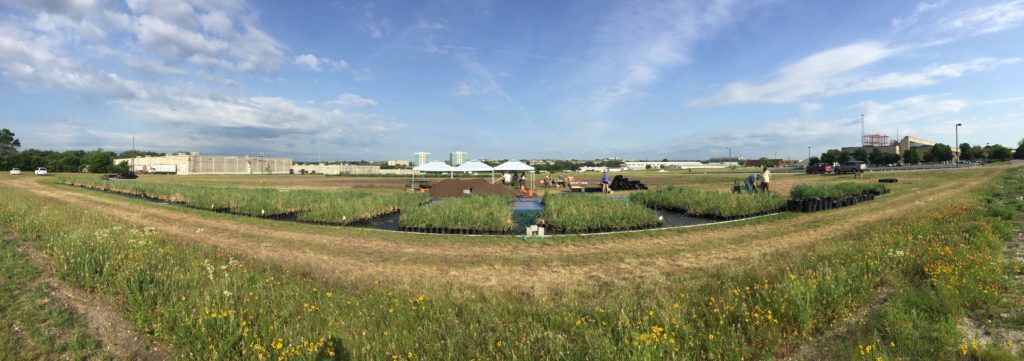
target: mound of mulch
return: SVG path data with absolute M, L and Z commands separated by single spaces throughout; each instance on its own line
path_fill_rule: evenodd
M 470 189 L 473 194 L 480 194 L 484 193 L 493 194 L 516 196 L 517 192 L 511 188 L 502 184 L 491 184 L 487 181 L 482 179 L 450 179 L 443 180 L 431 186 L 429 193 L 431 197 L 460 197 L 464 195 L 463 190 Z

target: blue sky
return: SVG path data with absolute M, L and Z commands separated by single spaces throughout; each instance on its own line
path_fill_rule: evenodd
M 960 142 L 1014 144 L 1024 136 L 1024 0 L 907 2 L 885 1 L 511 1 L 208 1 L 0 0 L 0 126 L 14 130 L 26 148 L 124 150 L 135 136 L 138 148 L 159 151 L 187 150 L 213 154 L 265 154 L 303 159 L 408 159 L 414 151 L 430 151 L 436 160 L 455 150 L 468 151 L 470 158 L 565 158 L 700 159 L 732 153 L 747 157 L 806 157 L 808 145 L 814 153 L 858 143 L 862 113 L 868 132 L 917 136 L 946 143 L 954 142 L 954 124 L 961 122 Z

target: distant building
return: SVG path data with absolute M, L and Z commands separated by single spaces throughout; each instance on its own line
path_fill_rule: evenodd
M 706 164 L 694 161 L 627 161 L 623 163 L 627 169 L 634 170 L 652 169 L 689 168 L 695 169 L 704 168 L 724 168 L 736 164 L 722 163 L 710 163 Z
M 937 144 L 936 142 L 911 136 L 905 136 L 899 141 L 893 141 L 889 142 L 884 145 L 867 145 L 859 147 L 842 147 L 841 151 L 847 153 L 851 153 L 862 149 L 870 154 L 875 148 L 882 152 L 901 155 L 909 149 L 914 149 L 922 153 L 926 153 L 930 151 L 932 147 Z M 865 136 L 866 144 L 870 136 L 871 140 L 876 139 L 882 139 L 888 141 L 888 136 L 880 135 L 870 135 Z M 954 154 L 959 154 L 959 148 L 956 146 L 950 146 Z
M 401 166 L 406 167 L 410 166 L 411 162 L 408 160 L 387 160 L 386 163 L 387 166 Z
M 748 159 L 743 164 L 744 167 L 757 167 L 761 166 L 760 159 Z M 781 165 L 782 159 L 768 159 L 771 167 L 777 167 Z
M 450 166 L 456 167 L 464 163 L 467 153 L 462 151 L 455 151 L 450 153 Z
M 115 159 L 113 164 L 118 164 L 123 161 L 134 165 L 136 171 L 160 173 L 168 173 L 184 175 L 207 174 L 288 174 L 293 163 L 291 158 L 274 158 L 259 156 L 203 156 L 197 152 L 183 153 L 185 152 L 160 156 L 148 156 L 129 158 Z
M 380 174 L 380 166 L 376 165 L 362 165 L 340 164 L 326 164 L 320 163 L 316 164 L 293 165 L 291 168 L 291 173 L 296 174 L 313 174 L 336 175 L 346 174 L 369 175 Z
M 417 166 L 428 163 L 430 159 L 430 153 L 420 151 L 422 152 L 417 152 L 413 153 L 412 165 Z

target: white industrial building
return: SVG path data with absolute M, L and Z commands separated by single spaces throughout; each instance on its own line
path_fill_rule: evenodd
M 381 169 L 379 165 L 360 165 L 338 164 L 313 164 L 291 165 L 292 174 L 313 174 L 336 175 L 347 174 L 370 175 L 380 174 Z
M 725 168 L 731 166 L 736 166 L 737 164 L 732 162 L 718 163 L 703 163 L 695 161 L 626 161 L 624 163 L 625 167 L 631 170 L 658 169 L 664 169 L 677 168 L 681 169 L 686 168 L 698 169 L 707 168 Z
M 292 167 L 292 158 L 274 158 L 259 156 L 203 156 L 197 152 L 169 154 L 162 156 L 144 156 L 140 157 L 115 159 L 114 164 L 124 162 L 135 165 L 135 171 L 187 175 L 212 174 L 289 174 Z

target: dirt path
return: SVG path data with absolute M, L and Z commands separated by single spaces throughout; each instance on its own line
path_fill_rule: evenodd
M 122 318 L 110 300 L 103 296 L 86 292 L 73 287 L 54 277 L 47 257 L 33 248 L 20 241 L 17 234 L 6 228 L 2 230 L 4 239 L 11 240 L 19 244 L 19 250 L 27 256 L 42 272 L 43 279 L 39 281 L 48 283 L 54 290 L 53 296 L 64 304 L 71 306 L 86 324 L 88 333 L 101 342 L 104 351 L 120 359 L 129 360 L 163 360 L 172 359 L 171 354 L 165 347 L 155 346 L 146 335 L 136 332 L 130 323 Z
M 985 183 L 997 174 L 997 169 L 979 171 L 961 181 L 885 196 L 864 205 L 761 222 L 746 222 L 676 231 L 645 232 L 585 239 L 557 239 L 543 243 L 509 241 L 497 238 L 457 239 L 441 236 L 410 236 L 340 228 L 290 225 L 276 222 L 239 222 L 226 218 L 195 215 L 156 204 L 140 204 L 94 192 L 45 185 L 28 178 L 4 180 L 19 188 L 87 211 L 101 213 L 142 226 L 154 227 L 179 239 L 210 244 L 232 253 L 246 255 L 302 272 L 345 279 L 384 280 L 417 283 L 450 283 L 491 287 L 511 287 L 541 290 L 600 282 L 626 282 L 658 275 L 671 276 L 702 268 L 751 259 L 766 254 L 810 245 L 857 230 L 874 223 L 904 215 L 926 204 L 945 200 Z

